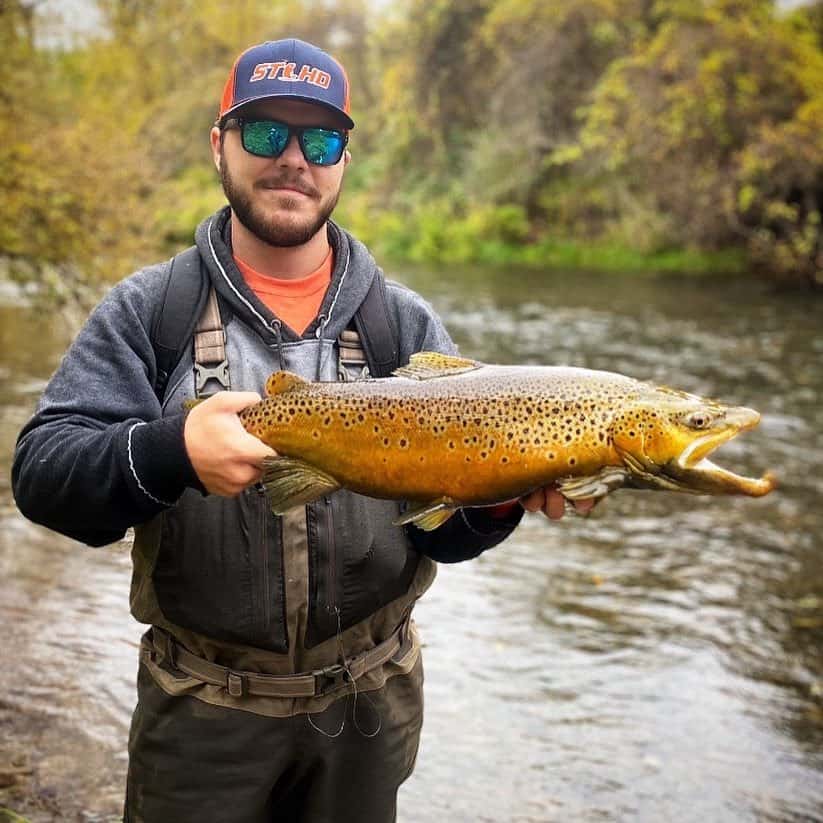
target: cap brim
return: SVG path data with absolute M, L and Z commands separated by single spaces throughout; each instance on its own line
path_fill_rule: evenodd
M 265 94 L 255 97 L 246 99 L 236 104 L 221 114 L 218 121 L 220 121 L 251 104 L 264 100 L 277 99 L 295 100 L 307 103 L 321 107 L 335 114 L 340 118 L 346 129 L 353 129 L 355 126 L 354 122 L 348 114 L 341 109 L 331 104 L 306 95 L 288 94 Z

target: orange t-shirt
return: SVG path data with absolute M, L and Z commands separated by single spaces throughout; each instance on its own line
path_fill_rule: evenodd
M 236 256 L 235 261 L 246 282 L 255 294 L 268 308 L 300 336 L 316 317 L 331 279 L 334 258 L 331 247 L 326 257 L 316 270 L 304 277 L 296 279 L 280 279 L 261 274 Z

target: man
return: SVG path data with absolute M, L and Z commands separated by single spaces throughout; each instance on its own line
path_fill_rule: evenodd
M 198 226 L 195 256 L 211 298 L 195 335 L 194 369 L 190 350 L 166 375 L 160 367 L 157 338 L 173 283 L 169 262 L 146 268 L 118 284 L 91 315 L 46 389 L 36 412 L 19 437 L 13 470 L 14 495 L 25 516 L 93 546 L 114 542 L 135 525 L 131 603 L 134 617 L 151 626 L 141 643 L 137 708 L 133 717 L 125 820 L 149 823 L 295 821 L 393 821 L 397 788 L 413 769 L 422 719 L 420 647 L 408 614 L 434 577 L 435 561 L 453 562 L 474 557 L 508 537 L 523 513 L 519 505 L 464 511 L 433 532 L 392 526 L 400 505 L 341 491 L 279 518 L 272 515 L 258 486 L 262 461 L 275 453 L 243 430 L 236 413 L 259 400 L 258 392 L 273 369 L 288 369 L 311 379 L 334 380 L 348 377 L 342 342 L 361 355 L 375 348 L 375 328 L 389 329 L 398 365 L 420 350 L 455 351 L 439 319 L 419 296 L 384 279 L 366 249 L 330 220 L 349 161 L 349 85 L 342 67 L 325 52 L 300 40 L 282 40 L 253 46 L 239 57 L 229 75 L 210 142 L 229 205 Z M 540 489 L 522 505 L 559 518 L 564 502 L 556 492 Z M 185 415 L 182 403 L 216 381 L 223 387 Z

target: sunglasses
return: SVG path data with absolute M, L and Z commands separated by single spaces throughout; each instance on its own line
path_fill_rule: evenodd
M 242 118 L 230 118 L 223 125 L 224 129 L 235 127 L 240 129 L 243 148 L 255 156 L 277 158 L 285 151 L 292 135 L 296 135 L 302 154 L 308 163 L 320 166 L 329 166 L 337 164 L 340 160 L 348 142 L 348 133 L 343 130 L 310 126 L 300 127 L 273 120 L 249 120 Z

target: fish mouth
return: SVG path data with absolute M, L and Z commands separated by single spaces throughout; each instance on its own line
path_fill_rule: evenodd
M 760 413 L 750 408 L 738 407 L 727 411 L 724 417 L 725 427 L 720 431 L 710 432 L 698 438 L 686 447 L 677 459 L 677 464 L 685 469 L 693 468 L 721 445 L 743 432 L 755 428 L 761 419 Z
M 776 487 L 776 477 L 768 471 L 760 479 L 742 476 L 721 467 L 709 460 L 708 456 L 722 445 L 742 432 L 755 428 L 762 417 L 756 410 L 740 407 L 727 411 L 724 421 L 727 425 L 720 431 L 708 433 L 689 444 L 678 457 L 664 468 L 664 473 L 685 491 L 691 491 L 698 494 L 742 494 L 750 496 L 763 496 Z

